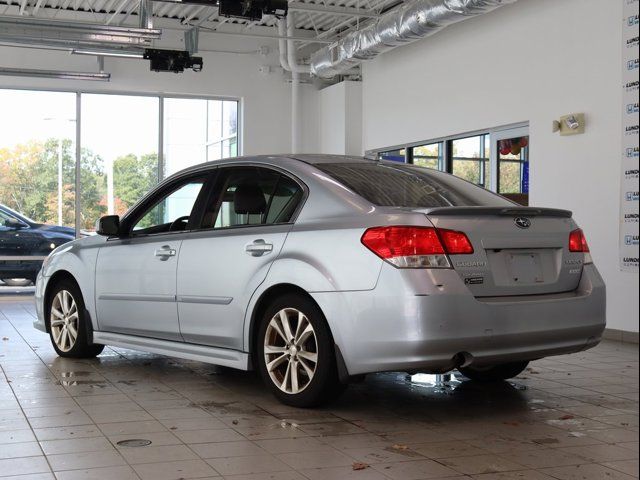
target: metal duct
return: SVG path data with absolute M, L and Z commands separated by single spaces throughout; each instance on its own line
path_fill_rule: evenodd
M 447 26 L 460 21 L 489 12 L 503 5 L 513 3 L 518 0 L 412 0 L 397 8 L 388 12 L 361 30 L 349 33 L 343 38 L 315 52 L 311 57 L 311 73 L 317 77 L 329 78 L 348 71 L 363 61 L 371 59 L 382 53 L 401 45 L 410 43 L 436 33 Z

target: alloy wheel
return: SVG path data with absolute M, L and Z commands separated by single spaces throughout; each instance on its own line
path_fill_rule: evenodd
M 79 314 L 76 302 L 71 293 L 66 290 L 61 290 L 55 296 L 51 306 L 50 319 L 51 335 L 58 349 L 63 352 L 67 352 L 72 349 L 76 342 L 79 326 Z
M 264 354 L 267 371 L 273 383 L 282 391 L 289 394 L 297 394 L 303 391 L 311 382 L 317 369 L 318 355 L 316 333 L 310 321 L 304 313 L 294 308 L 284 308 L 274 315 L 269 322 L 265 333 L 264 344 Z

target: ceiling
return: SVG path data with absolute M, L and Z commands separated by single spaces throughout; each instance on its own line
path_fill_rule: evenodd
M 289 0 L 290 14 L 295 20 L 295 27 L 300 30 L 306 30 L 311 38 L 327 41 L 333 40 L 371 20 L 387 10 L 401 3 L 404 0 L 294 0 Z M 0 0 L 0 15 L 21 16 L 28 18 L 69 19 L 69 13 L 82 14 L 82 23 L 101 24 L 116 26 L 126 26 L 137 25 L 140 0 Z M 153 18 L 166 19 L 184 28 L 199 26 L 203 31 L 220 29 L 221 32 L 235 24 L 234 31 L 240 30 L 249 33 L 254 27 L 272 27 L 275 35 L 276 18 L 272 17 L 264 17 L 260 22 L 218 16 L 218 7 L 189 4 L 173 1 L 153 1 L 152 6 Z

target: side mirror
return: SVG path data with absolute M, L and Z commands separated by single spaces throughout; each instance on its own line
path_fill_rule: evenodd
M 16 218 L 7 218 L 4 223 L 4 226 L 10 229 L 18 230 L 19 229 L 27 228 L 29 226 Z
M 97 222 L 96 225 L 96 234 L 104 236 L 116 236 L 119 234 L 120 226 L 120 219 L 118 215 L 109 215 L 101 217 Z

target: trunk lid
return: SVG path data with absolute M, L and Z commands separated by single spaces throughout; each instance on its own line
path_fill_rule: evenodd
M 584 253 L 569 252 L 569 234 L 576 226 L 571 217 L 571 212 L 565 210 L 522 207 L 443 207 L 421 210 L 436 227 L 464 232 L 473 245 L 474 253 L 467 255 L 450 255 L 452 265 L 475 297 L 485 297 L 546 294 L 572 291 L 576 289 L 580 280 L 584 261 Z

